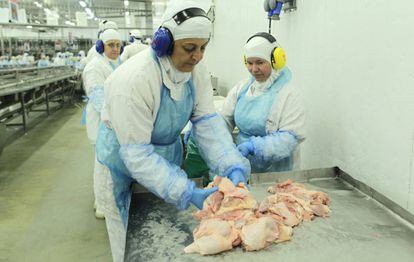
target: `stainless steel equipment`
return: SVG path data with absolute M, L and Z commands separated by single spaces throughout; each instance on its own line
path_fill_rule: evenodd
M 292 240 L 281 244 L 274 244 L 263 250 L 255 252 L 245 252 L 239 247 L 227 252 L 212 256 L 202 256 L 198 254 L 185 254 L 182 249 L 193 241 L 192 230 L 199 224 L 191 215 L 195 208 L 180 213 L 171 205 L 165 203 L 149 193 L 136 193 L 132 200 L 127 235 L 125 261 L 267 261 L 377 261 L 394 261 L 405 262 L 412 261 L 414 254 L 414 216 L 406 211 L 398 213 L 406 219 L 405 221 L 389 210 L 398 210 L 398 206 L 390 200 L 336 168 L 291 172 L 256 174 L 252 175 L 252 192 L 258 200 L 262 200 L 267 194 L 266 189 L 277 181 L 283 181 L 290 178 L 303 183 L 309 188 L 326 192 L 331 200 L 331 217 L 325 219 L 317 217 L 311 222 L 304 222 L 295 229 Z M 381 205 L 378 201 L 388 206 Z

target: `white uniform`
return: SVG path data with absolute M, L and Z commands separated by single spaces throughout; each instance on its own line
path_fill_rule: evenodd
M 164 77 L 164 83 L 169 90 L 173 99 L 180 101 L 185 85 L 174 85 L 170 78 L 174 78 L 178 74 L 171 74 L 173 69 L 167 67 L 166 58 L 161 58 L 163 66 L 160 68 L 152 56 L 152 49 L 149 48 L 129 59 L 117 69 L 116 73 L 111 75 L 105 83 L 105 104 L 102 113 L 102 121 L 108 121 L 116 133 L 118 140 L 121 145 L 130 144 L 150 144 L 153 127 L 160 105 L 163 82 L 161 77 L 161 69 L 164 76 L 168 75 L 169 77 Z M 215 112 L 212 96 L 212 89 L 209 75 L 203 65 L 197 65 L 192 74 L 192 78 L 195 88 L 195 108 L 193 112 L 192 117 L 202 116 L 207 114 L 211 114 Z M 123 261 L 123 254 L 125 246 L 126 232 L 121 220 L 118 209 L 113 200 L 111 213 L 105 213 L 105 217 L 108 228 L 108 232 L 114 261 Z M 114 199 L 108 196 L 108 199 Z
M 89 50 L 86 57 L 85 64 L 89 64 L 88 63 L 93 60 L 93 58 L 100 55 L 96 50 L 96 45 L 94 44 Z
M 301 142 L 305 139 L 305 116 L 302 102 L 300 97 L 295 88 L 288 84 L 279 91 L 269 113 L 266 123 L 266 132 L 267 134 L 282 130 L 289 131 L 293 131 L 297 136 L 298 141 Z M 250 82 L 250 78 L 241 81 L 233 88 L 229 92 L 222 108 L 219 112 L 226 122 L 231 131 L 235 128 L 234 115 L 234 111 L 236 106 L 237 100 L 240 95 L 243 88 Z M 265 93 L 269 87 L 269 85 L 256 85 L 252 85 L 247 92 L 245 96 L 258 96 Z M 300 160 L 299 145 L 294 153 L 294 162 L 293 169 L 299 169 L 300 165 Z
M 137 40 L 135 42 L 125 47 L 123 52 L 121 55 L 121 61 L 124 62 L 136 54 L 148 48 L 148 46 L 141 43 Z
M 94 89 L 99 88 L 103 88 L 104 82 L 114 70 L 110 63 L 110 61 L 102 55 L 98 55 L 89 63 L 86 66 L 82 75 L 86 94 L 89 98 Z M 97 210 L 104 213 L 107 200 L 104 198 L 111 195 L 103 193 L 112 188 L 108 185 L 111 181 L 109 170 L 95 159 L 94 176 L 94 191 Z M 95 145 L 96 141 L 97 133 L 100 121 L 100 113 L 95 108 L 91 101 L 86 105 L 86 125 L 88 137 L 92 145 Z

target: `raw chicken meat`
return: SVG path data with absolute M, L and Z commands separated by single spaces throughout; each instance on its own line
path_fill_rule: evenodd
M 262 217 L 252 221 L 244 226 L 241 231 L 241 238 L 244 248 L 248 251 L 260 250 L 269 245 L 273 243 L 279 236 L 279 229 L 277 221 L 270 217 Z
M 272 194 L 267 197 L 259 204 L 242 183 L 236 188 L 229 179 L 217 176 L 208 187 L 218 186 L 218 190 L 207 198 L 204 203 L 203 209 L 192 214 L 196 219 L 201 220 L 200 225 L 193 231 L 194 242 L 183 250 L 187 253 L 199 253 L 203 255 L 216 254 L 230 249 L 241 244 L 245 250 L 250 251 L 259 250 L 265 248 L 273 243 L 279 243 L 290 240 L 293 234 L 293 227 L 298 225 L 303 221 L 311 221 L 316 216 L 327 217 L 330 211 L 328 206 L 329 200 L 327 194 L 317 191 L 307 190 L 303 184 L 294 183 L 291 179 L 268 188 L 268 192 Z
M 235 230 L 231 222 L 226 221 L 218 219 L 208 219 L 202 221 L 200 225 L 195 229 L 193 233 L 195 241 L 183 250 L 187 253 L 192 253 L 197 252 L 203 255 L 210 254 L 214 254 L 229 250 L 240 243 L 239 234 L 237 230 Z

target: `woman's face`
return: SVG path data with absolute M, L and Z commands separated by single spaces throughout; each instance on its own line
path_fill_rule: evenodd
M 183 39 L 175 41 L 172 54 L 171 53 L 171 58 L 176 69 L 182 72 L 191 72 L 194 68 L 202 59 L 207 45 L 210 39 L 188 38 L 187 39 Z
M 247 59 L 247 66 L 248 70 L 258 82 L 263 82 L 267 80 L 271 74 L 272 70 L 271 64 L 267 61 L 261 58 L 251 57 Z
M 118 57 L 120 53 L 121 43 L 119 40 L 110 40 L 104 43 L 104 50 L 105 56 L 112 60 L 116 60 Z

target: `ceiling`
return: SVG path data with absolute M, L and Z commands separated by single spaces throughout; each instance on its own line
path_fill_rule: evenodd
M 165 6 L 167 1 L 168 0 L 131 0 L 127 1 L 121 0 L 86 0 L 82 1 L 74 0 L 18 0 L 19 8 L 25 8 L 27 17 L 29 23 L 46 23 L 46 13 L 45 8 L 51 10 L 59 15 L 59 19 L 64 19 L 74 21 L 75 19 L 75 13 L 80 11 L 84 12 L 85 8 L 78 2 L 84 2 L 87 8 L 89 8 L 93 14 L 90 20 L 90 24 L 97 24 L 100 19 L 112 19 L 125 17 L 126 12 L 136 17 L 152 17 L 156 20 L 160 12 L 156 12 L 157 6 Z

